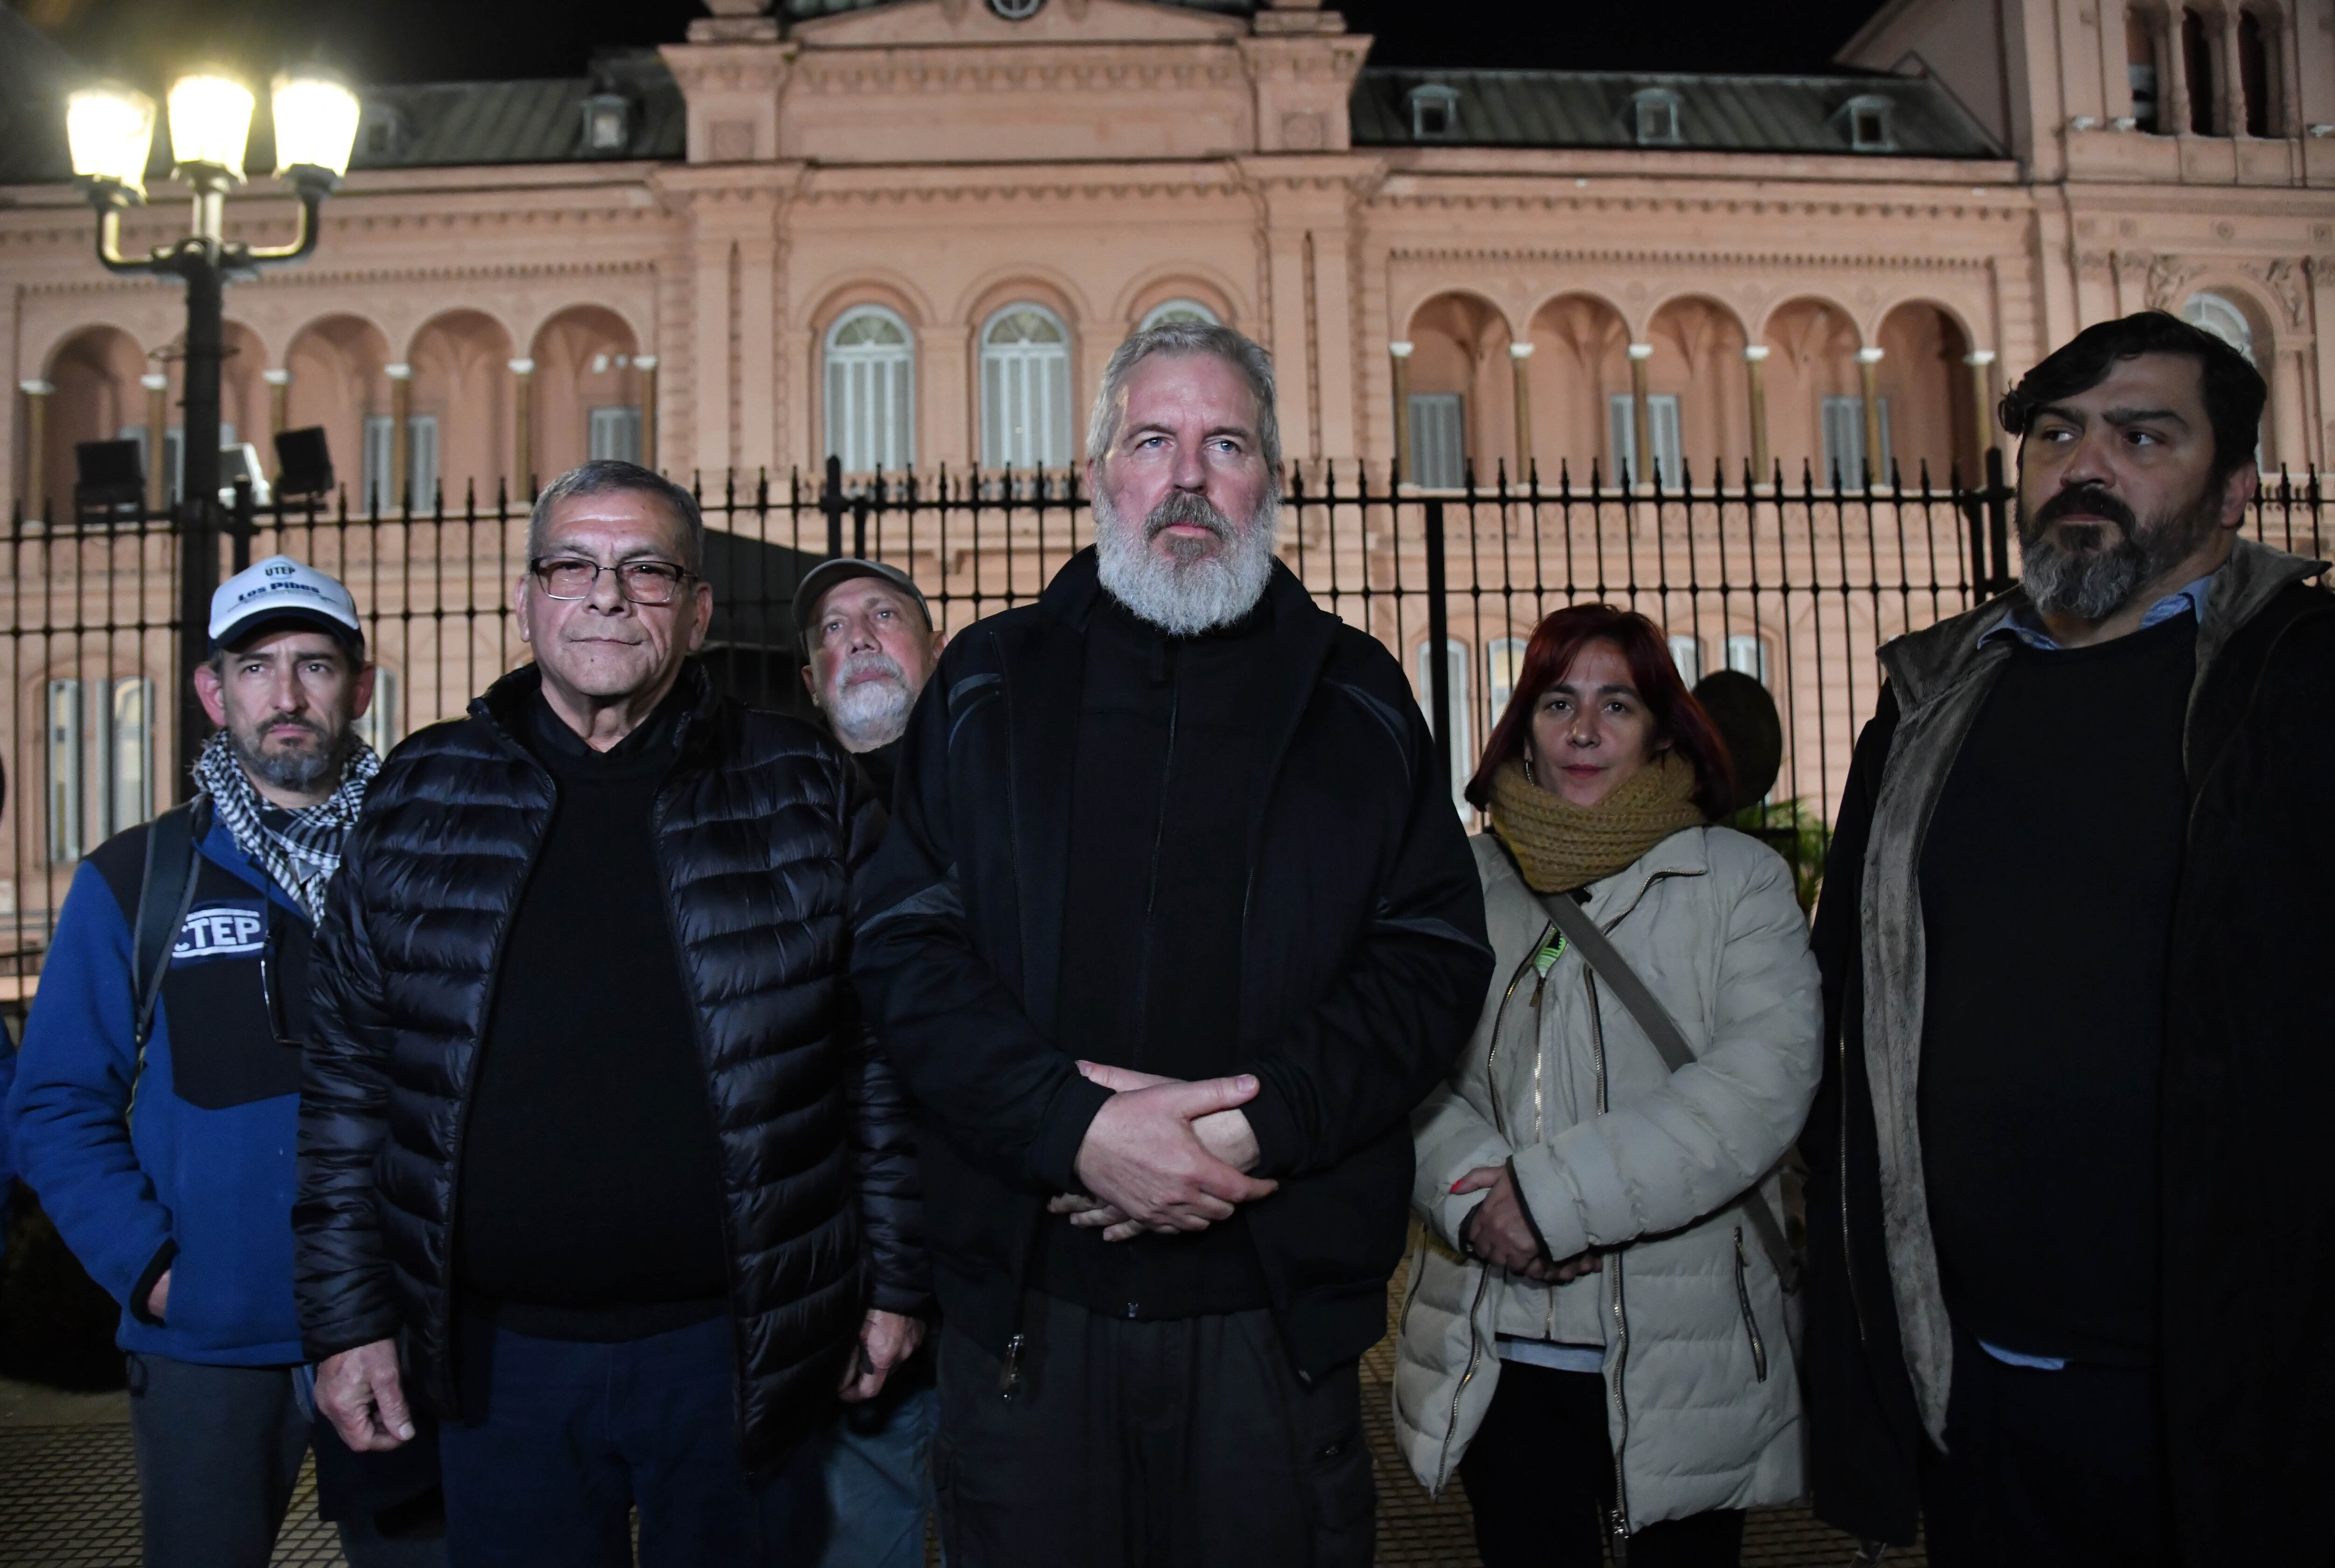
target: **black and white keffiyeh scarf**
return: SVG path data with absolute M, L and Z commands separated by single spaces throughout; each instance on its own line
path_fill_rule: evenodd
M 285 813 L 273 813 L 243 769 L 224 731 L 209 739 L 194 768 L 194 779 L 242 851 L 300 903 L 313 923 L 321 922 L 326 889 L 339 865 L 345 835 L 357 818 L 370 783 L 380 769 L 380 760 L 370 746 L 359 740 L 338 788 L 325 802 Z M 264 813 L 288 818 L 279 828 L 267 826 Z

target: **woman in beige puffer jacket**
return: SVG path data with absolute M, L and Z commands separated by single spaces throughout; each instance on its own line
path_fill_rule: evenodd
M 1398 1348 L 1394 1418 L 1404 1455 L 1422 1482 L 1439 1493 L 1483 1430 L 1486 1448 L 1464 1467 L 1488 1568 L 1512 1559 L 1503 1543 L 1530 1539 L 1536 1564 L 1595 1561 L 1597 1528 L 1639 1538 L 1639 1563 L 1733 1563 L 1745 1507 L 1791 1500 L 1804 1491 L 1801 1418 L 1786 1291 L 1746 1205 L 1765 1203 L 1781 1222 L 1779 1161 L 1798 1133 L 1820 1074 L 1818 979 L 1788 866 L 1763 844 L 1723 828 L 1656 825 L 1658 842 L 1584 887 L 1586 911 L 1671 1016 L 1697 1059 L 1673 1074 L 1636 1020 L 1555 932 L 1507 843 L 1489 833 L 1474 840 L 1498 964 L 1480 1023 L 1454 1075 L 1414 1116 L 1418 1166 L 1413 1205 L 1426 1234 L 1413 1258 Z M 1710 746 L 1676 746 L 1681 730 L 1710 735 L 1650 622 L 1599 605 L 1553 615 L 1528 648 L 1512 713 L 1497 732 L 1476 784 L 1503 830 L 1497 777 L 1504 739 L 1549 779 L 1559 762 L 1576 776 L 1630 737 L 1561 695 L 1573 670 L 1535 672 L 1534 650 L 1606 648 L 1627 655 L 1646 751 L 1695 760 Z M 1521 1273 L 1484 1262 L 1468 1224 L 1500 1170 L 1510 1215 L 1519 1204 L 1540 1255 Z M 1643 776 L 1611 795 L 1616 809 L 1657 788 Z M 1594 803 L 1559 820 L 1595 831 L 1603 808 Z M 1537 802 L 1507 796 L 1513 820 Z

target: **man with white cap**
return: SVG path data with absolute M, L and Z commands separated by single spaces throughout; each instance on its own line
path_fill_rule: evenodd
M 435 1451 L 354 1456 L 315 1422 L 294 1299 L 291 1212 L 312 929 L 378 760 L 354 730 L 371 701 L 374 677 L 353 595 L 331 576 L 280 554 L 237 574 L 213 596 L 209 658 L 191 677 L 215 732 L 195 765 L 196 799 L 109 839 L 75 872 L 41 977 L 7 1109 L 24 1176 L 89 1273 L 120 1300 L 148 1565 L 263 1568 L 285 1516 L 313 1429 L 324 1507 L 355 1568 L 402 1568 L 443 1563 Z

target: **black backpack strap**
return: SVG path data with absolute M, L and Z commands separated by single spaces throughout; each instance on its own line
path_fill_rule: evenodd
M 210 824 L 209 798 L 199 797 L 195 802 L 170 808 L 155 818 L 149 830 L 143 872 L 132 931 L 132 977 L 135 1005 L 134 1042 L 142 1060 L 173 948 L 191 905 L 197 876 L 195 847 Z

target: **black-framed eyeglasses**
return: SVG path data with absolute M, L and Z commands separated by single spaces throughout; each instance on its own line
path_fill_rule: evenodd
M 545 557 L 529 561 L 529 568 L 545 594 L 554 599 L 567 601 L 587 599 L 595 590 L 599 575 L 605 572 L 615 572 L 624 599 L 639 605 L 663 605 L 673 601 L 684 581 L 695 575 L 673 563 L 650 559 L 628 560 L 610 566 L 576 557 Z

